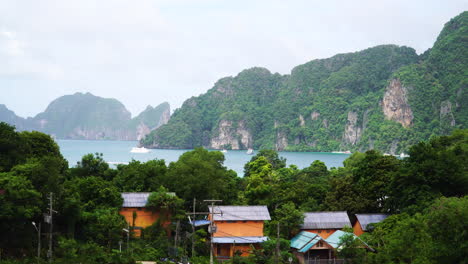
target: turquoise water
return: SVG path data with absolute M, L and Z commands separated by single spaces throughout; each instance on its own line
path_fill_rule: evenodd
M 156 149 L 151 149 L 151 152 L 143 154 L 139 153 L 131 153 L 130 150 L 137 145 L 137 141 L 109 141 L 73 140 L 56 140 L 63 155 L 69 162 L 70 167 L 75 166 L 77 162 L 81 160 L 82 156 L 91 153 L 102 153 L 105 160 L 112 163 L 117 162 L 128 162 L 133 159 L 138 160 L 143 162 L 154 159 L 164 159 L 167 164 L 178 159 L 181 154 L 190 150 L 178 150 Z M 293 164 L 301 168 L 307 167 L 315 160 L 321 160 L 329 167 L 339 167 L 343 165 L 343 162 L 350 154 L 323 153 L 313 152 L 279 152 L 279 155 L 287 159 L 287 165 Z M 250 160 L 252 156 L 246 154 L 245 150 L 232 150 L 225 153 L 225 166 L 237 172 L 239 176 L 243 176 L 243 166 Z

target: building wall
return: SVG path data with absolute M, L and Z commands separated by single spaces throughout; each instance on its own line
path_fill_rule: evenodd
M 160 217 L 160 212 L 155 212 L 146 208 L 121 208 L 119 212 L 125 219 L 129 226 L 133 226 L 133 212 L 136 212 L 136 216 L 134 224 L 136 228 L 134 231 L 136 236 L 139 237 L 141 234 L 141 228 L 145 228 L 151 225 L 157 221 Z M 169 216 L 166 214 L 164 214 L 164 222 L 163 226 L 167 227 L 170 223 Z
M 246 257 L 249 256 L 252 251 L 252 246 L 258 249 L 259 247 L 258 245 L 240 244 L 215 244 L 215 256 L 219 258 L 222 257 L 229 257 L 229 258 L 233 257 L 238 250 L 241 254 L 240 256 Z
M 353 227 L 353 233 L 358 236 L 362 235 L 364 232 L 364 231 L 361 226 L 359 222 L 360 221 L 356 221 L 356 222 Z
M 303 230 L 305 231 L 317 234 L 321 236 L 324 239 L 328 238 L 329 236 L 339 229 L 310 229 L 308 230 Z
M 214 237 L 222 237 L 243 236 L 263 236 L 263 232 L 264 222 L 262 221 L 214 221 L 217 227 L 217 231 L 214 235 Z

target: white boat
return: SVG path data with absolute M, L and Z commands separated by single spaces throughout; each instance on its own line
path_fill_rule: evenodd
M 150 150 L 144 147 L 133 147 L 130 152 L 133 153 L 149 153 L 150 151 Z
M 253 149 L 251 148 L 249 148 L 246 153 L 246 154 L 251 155 L 253 154 Z
M 339 154 L 352 154 L 352 152 L 348 150 L 346 151 L 333 151 L 330 153 Z
M 224 149 L 220 151 L 223 153 L 227 153 L 227 151 L 228 150 Z
M 398 156 L 401 158 L 405 158 L 409 157 L 409 155 L 404 153 L 402 153 Z

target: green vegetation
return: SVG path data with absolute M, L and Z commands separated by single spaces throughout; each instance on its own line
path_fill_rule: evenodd
M 0 123 L 0 227 L 0 257 L 7 263 L 35 262 L 37 234 L 31 222 L 42 223 L 42 231 L 47 232 L 49 225 L 43 221 L 43 214 L 48 211 L 48 194 L 54 192 L 54 209 L 58 211 L 54 216 L 54 263 L 135 263 L 135 259 L 142 260 L 157 260 L 168 257 L 175 258 L 191 257 L 192 240 L 196 257 L 192 258 L 192 263 L 207 263 L 209 235 L 204 227 L 193 230 L 184 214 L 193 210 L 193 198 L 197 199 L 197 212 L 208 210 L 202 199 L 222 199 L 224 204 L 253 205 L 267 205 L 272 219 L 265 224 L 265 232 L 271 239 L 249 257 L 234 257 L 231 263 L 273 263 L 278 259 L 280 263 L 286 263 L 291 254 L 288 240 L 298 232 L 304 212 L 324 210 L 346 210 L 351 213 L 392 212 L 392 216 L 361 237 L 376 252 L 366 252 L 351 236 L 343 239 L 344 250 L 336 253 L 356 263 L 462 263 L 466 259 L 468 211 L 468 175 L 465 168 L 468 163 L 468 130 L 456 130 L 450 136 L 435 137 L 427 142 L 422 142 L 410 148 L 410 157 L 400 160 L 374 150 L 351 155 L 344 163 L 344 167 L 328 169 L 322 161 L 313 161 L 309 167 L 300 169 L 293 165 L 286 167 L 284 159 L 272 150 L 262 150 L 245 165 L 245 177 L 241 178 L 223 165 L 223 153 L 199 148 L 185 153 L 167 166 L 164 160 L 153 160 L 143 163 L 135 161 L 111 169 L 99 153 L 86 155 L 71 169 L 61 155 L 57 144 L 48 136 L 39 132 L 18 132 L 5 123 Z M 147 203 L 148 208 L 159 211 L 161 219 L 143 230 L 141 238 L 130 237 L 130 243 L 126 243 L 126 233 L 121 230 L 128 225 L 118 212 L 123 202 L 120 192 L 152 192 Z M 280 226 L 280 255 L 275 254 L 277 227 Z M 46 239 L 42 239 L 41 262 L 46 260 Z M 119 252 L 119 241 L 123 241 L 123 252 Z M 163 225 L 170 218 L 171 225 Z M 128 230 L 134 230 L 131 223 Z
M 340 54 L 327 59 L 314 60 L 294 68 L 290 75 L 273 74 L 262 68 L 253 68 L 240 72 L 237 76 L 222 78 L 205 94 L 188 99 L 181 108 L 176 110 L 168 124 L 153 132 L 140 142 L 145 146 L 159 148 L 193 148 L 199 146 L 212 147 L 212 140 L 218 138 L 220 121 L 232 121 L 231 129 L 243 124 L 252 136 L 253 146 L 240 144 L 240 148 L 271 149 L 294 151 L 328 151 L 341 150 L 364 151 L 370 149 L 391 153 L 407 152 L 408 148 L 422 140 L 429 140 L 432 136 L 445 135 L 458 128 L 466 128 L 468 124 L 468 111 L 465 103 L 468 99 L 467 83 L 468 69 L 467 30 L 468 12 L 464 12 L 447 23 L 432 48 L 419 57 L 412 48 L 390 45 L 382 45 L 354 53 Z M 386 119 L 382 109 L 382 100 L 391 80 L 399 80 L 406 92 L 405 98 L 413 114 L 410 125 L 404 128 L 399 122 Z M 345 125 L 352 125 L 347 129 L 356 139 L 345 136 Z M 240 137 L 240 133 L 232 132 L 232 137 Z

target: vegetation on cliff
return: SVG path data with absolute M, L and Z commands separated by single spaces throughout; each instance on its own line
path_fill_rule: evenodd
M 412 48 L 390 45 L 382 45 L 354 53 L 340 54 L 327 59 L 314 60 L 294 68 L 290 75 L 273 74 L 262 68 L 253 68 L 243 71 L 234 77 L 221 78 L 206 94 L 188 99 L 181 108 L 176 110 L 168 124 L 153 132 L 140 142 L 147 147 L 164 148 L 193 148 L 197 146 L 211 147 L 236 145 L 243 149 L 252 147 L 256 149 L 267 148 L 280 150 L 301 151 L 366 150 L 375 148 L 384 152 L 399 153 L 408 150 L 409 146 L 433 136 L 447 134 L 455 128 L 467 128 L 467 57 L 467 28 L 468 12 L 464 12 L 447 23 L 432 48 L 419 57 Z M 247 132 L 251 141 L 242 139 Z

